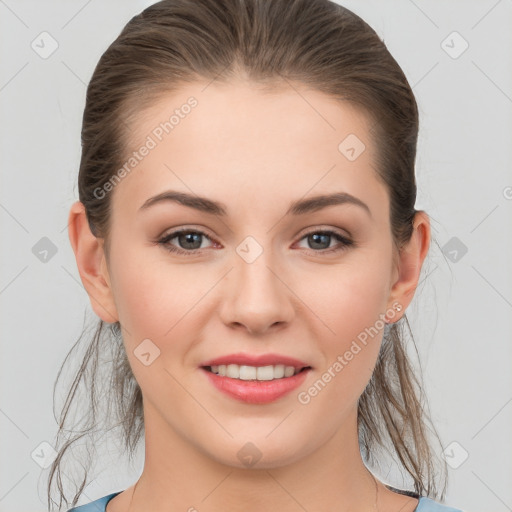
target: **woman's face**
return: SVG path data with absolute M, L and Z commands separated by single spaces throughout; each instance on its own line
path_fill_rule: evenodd
M 111 192 L 111 238 L 105 276 L 112 298 L 111 311 L 120 322 L 130 364 L 143 393 L 147 435 L 174 440 L 217 461 L 234 466 L 275 467 L 300 460 L 336 439 L 354 437 L 358 399 L 371 377 L 382 339 L 384 314 L 391 322 L 399 319 L 413 295 L 398 286 L 399 271 L 394 266 L 387 191 L 374 171 L 375 152 L 366 117 L 353 107 L 297 85 L 266 93 L 248 81 L 225 84 L 194 84 L 164 97 L 141 114 L 133 127 L 128 157 L 134 157 Z M 182 194 L 189 206 L 172 199 L 152 200 L 162 194 Z M 221 373 L 223 362 L 230 376 L 214 375 L 206 365 Z M 307 367 L 295 377 L 282 377 L 283 371 L 294 372 Z M 392 308 L 400 302 L 401 314 Z

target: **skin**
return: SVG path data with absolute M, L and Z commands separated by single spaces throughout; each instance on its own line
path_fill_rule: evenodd
M 368 119 L 357 108 L 296 84 L 267 91 L 243 79 L 225 84 L 194 83 L 165 95 L 140 115 L 132 130 L 131 151 L 136 150 L 156 126 L 193 95 L 199 103 L 111 192 L 112 208 L 110 249 L 107 255 L 103 239 L 92 236 L 80 201 L 72 205 L 69 218 L 69 234 L 81 278 L 96 314 L 107 322 L 119 321 L 130 364 L 143 393 L 146 434 L 144 469 L 138 482 L 109 502 L 107 512 L 188 510 L 215 511 L 353 511 L 374 510 L 375 482 L 362 462 L 357 435 L 357 401 L 371 377 L 382 340 L 382 330 L 307 404 L 300 404 L 296 395 L 312 386 L 361 333 L 398 302 L 403 309 L 388 321 L 398 321 L 412 300 L 430 241 L 429 217 L 423 212 L 416 214 L 412 239 L 399 254 L 392 244 L 388 192 L 373 170 L 375 149 L 370 138 Z M 205 360 L 236 352 L 255 354 L 272 352 L 299 358 L 313 367 L 302 386 L 271 404 L 253 405 L 240 402 L 214 389 L 198 366 Z M 196 194 L 224 203 L 229 213 L 224 219 L 175 203 L 165 201 L 138 213 L 145 200 L 167 189 Z M 331 206 L 303 216 L 284 215 L 291 201 L 337 191 L 347 192 L 366 202 L 371 212 L 350 204 Z M 193 256 L 173 254 L 154 241 L 179 227 L 202 230 L 201 247 Z M 415 509 L 419 500 L 390 491 L 378 482 L 378 510 L 409 512 Z M 316 247 L 306 235 L 330 228 L 356 243 L 329 254 L 325 249 L 343 246 L 333 236 Z M 355 134 L 367 147 L 355 161 L 349 161 L 337 148 L 348 134 Z M 247 236 L 254 237 L 264 252 L 250 264 L 235 251 Z M 146 367 L 133 352 L 148 337 L 161 353 Z M 261 451 L 261 459 L 249 469 L 236 455 L 248 441 Z M 175 238 L 168 243 L 187 251 L 186 240 Z

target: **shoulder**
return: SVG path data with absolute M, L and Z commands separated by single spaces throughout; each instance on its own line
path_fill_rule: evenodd
M 112 493 L 87 504 L 82 505 L 68 510 L 68 512 L 105 512 L 106 506 L 109 501 L 122 492 L 123 491 Z M 460 509 L 456 509 L 439 503 L 427 497 L 420 497 L 419 500 L 418 505 L 414 512 L 465 512 Z
M 455 508 L 445 505 L 439 503 L 432 499 L 425 496 L 421 496 L 417 493 L 413 491 L 404 490 L 396 488 L 388 484 L 384 484 L 386 488 L 396 493 L 401 494 L 412 497 L 418 499 L 418 503 L 413 512 L 464 512 L 463 510 Z
M 420 497 L 418 505 L 414 512 L 465 512 L 460 509 L 453 508 L 446 505 L 441 504 L 427 497 Z
M 79 506 L 68 510 L 67 512 L 105 512 L 106 507 L 107 503 L 117 495 L 123 491 L 117 491 L 119 492 L 112 493 L 96 500 L 90 503 Z

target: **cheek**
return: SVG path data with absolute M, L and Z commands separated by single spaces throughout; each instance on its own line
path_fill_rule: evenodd
M 144 338 L 154 339 L 155 343 L 174 339 L 182 326 L 194 315 L 193 309 L 207 293 L 214 283 L 214 279 L 211 273 L 203 279 L 195 272 L 184 266 L 168 264 L 162 257 L 153 259 L 154 252 L 159 252 L 159 248 L 144 248 L 137 251 L 124 251 L 122 258 L 113 258 L 112 266 L 115 271 L 112 281 L 114 295 L 120 322 L 125 327 L 131 343 L 140 343 Z
M 123 327 L 123 339 L 133 373 L 145 396 L 166 403 L 173 403 L 182 392 L 181 388 L 170 375 L 175 375 L 185 367 L 187 353 L 194 344 L 197 315 L 193 311 L 201 306 L 201 299 L 213 284 L 207 282 L 203 287 L 191 272 L 180 272 L 179 268 L 144 264 L 134 265 L 125 259 L 125 264 L 119 265 L 115 283 L 115 292 L 120 322 Z
M 140 255 L 134 252 L 113 263 L 116 272 L 113 281 L 113 291 L 120 323 L 123 327 L 124 342 L 135 373 L 139 365 L 135 357 L 142 348 L 144 341 L 148 347 L 158 353 L 158 357 L 155 361 L 155 367 L 163 365 L 167 368 L 172 361 L 172 366 L 183 364 L 183 359 L 194 338 L 193 330 L 197 328 L 197 316 L 194 312 L 199 310 L 208 291 L 215 284 L 214 275 L 206 275 L 203 280 L 198 274 L 186 270 L 178 265 L 168 265 L 159 261 L 151 261 L 151 255 L 146 248 Z
M 316 283 L 314 287 L 302 287 L 302 295 L 310 308 L 326 326 L 324 339 L 330 339 L 333 345 L 337 346 L 351 340 L 361 332 L 375 324 L 385 309 L 389 291 L 387 290 L 388 280 L 385 264 L 379 261 L 366 261 L 359 263 L 339 265 L 335 270 L 331 267 L 316 272 L 315 276 L 302 281 Z
M 384 326 L 383 314 L 385 310 L 387 298 L 387 277 L 385 263 L 380 260 L 367 261 L 362 264 L 349 264 L 341 266 L 334 273 L 332 267 L 323 275 L 317 275 L 315 290 L 302 289 L 304 300 L 320 321 L 316 336 L 319 341 L 318 347 L 323 353 L 324 367 L 319 370 L 321 380 L 327 382 L 329 397 L 339 403 L 356 400 L 365 388 L 372 374 L 380 348 Z

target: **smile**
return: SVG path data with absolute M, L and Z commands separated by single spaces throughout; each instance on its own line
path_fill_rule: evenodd
M 304 370 L 306 368 L 297 368 L 293 366 L 286 366 L 282 364 L 275 365 L 259 366 L 240 365 L 234 364 L 229 364 L 227 365 L 213 365 L 205 368 L 210 371 L 220 376 L 247 381 L 251 380 L 264 381 L 269 381 L 279 379 L 288 378 Z
M 236 401 L 248 404 L 267 404 L 274 402 L 290 393 L 302 384 L 311 370 L 311 367 L 298 368 L 291 366 L 277 365 L 258 367 L 230 364 L 226 365 L 200 367 L 203 373 L 215 388 Z M 222 371 L 226 375 L 221 375 Z M 235 376 L 231 378 L 230 374 Z

